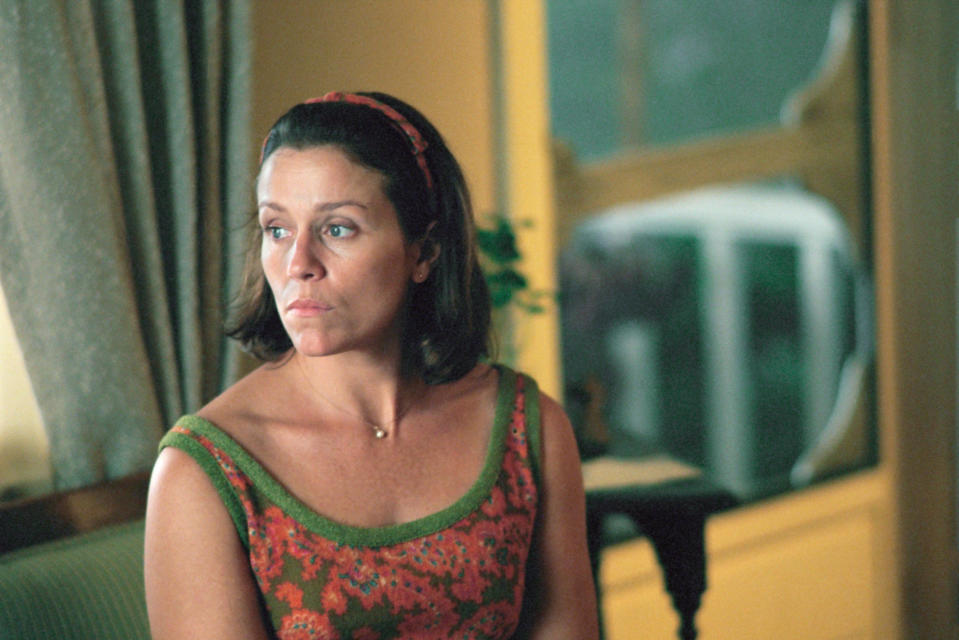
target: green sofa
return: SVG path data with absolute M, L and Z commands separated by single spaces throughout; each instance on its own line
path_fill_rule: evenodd
M 0 640 L 149 640 L 150 636 L 146 612 L 143 581 L 143 519 L 138 520 L 23 548 L 0 555 Z

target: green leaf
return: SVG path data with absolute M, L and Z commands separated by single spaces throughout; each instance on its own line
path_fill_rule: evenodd
M 481 252 L 493 262 L 497 264 L 506 264 L 519 259 L 520 255 L 517 248 L 515 235 L 509 220 L 502 216 L 496 216 L 494 229 L 488 229 L 478 228 L 477 233 L 477 242 Z
M 513 290 L 520 290 L 526 288 L 528 285 L 527 279 L 519 272 L 511 268 L 505 268 L 495 272 L 491 273 L 487 279 L 492 285 L 501 288 L 505 288 Z
M 501 309 L 512 304 L 529 313 L 541 313 L 545 311 L 545 307 L 537 302 L 545 292 L 530 291 L 527 278 L 511 265 L 520 259 L 512 221 L 504 215 L 498 214 L 491 217 L 492 228 L 478 227 L 476 231 L 477 244 L 484 264 L 484 273 L 490 292 L 493 309 Z

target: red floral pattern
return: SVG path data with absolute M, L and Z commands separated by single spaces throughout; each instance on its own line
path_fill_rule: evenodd
M 243 459 L 235 460 L 209 438 L 179 423 L 171 431 L 194 439 L 210 454 L 242 507 L 246 525 L 250 563 L 278 637 L 283 640 L 415 638 L 419 640 L 510 638 L 518 623 L 524 590 L 525 569 L 536 513 L 538 495 L 530 456 L 524 390 L 527 379 L 517 375 L 512 405 L 506 429 L 502 462 L 493 486 L 478 506 L 458 521 L 441 529 L 387 545 L 346 544 L 323 536 L 304 525 L 268 497 L 242 468 Z

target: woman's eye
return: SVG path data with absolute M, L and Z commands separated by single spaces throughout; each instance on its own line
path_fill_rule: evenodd
M 284 238 L 288 236 L 288 231 L 282 227 L 271 225 L 267 225 L 263 230 L 265 235 L 271 239 L 275 240 L 279 240 Z
M 326 234 L 333 238 L 345 238 L 354 234 L 355 230 L 348 226 L 341 224 L 331 224 L 326 227 Z

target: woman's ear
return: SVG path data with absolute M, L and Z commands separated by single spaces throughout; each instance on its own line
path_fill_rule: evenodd
M 428 227 L 422 238 L 416 241 L 419 254 L 417 258 L 413 273 L 413 278 L 414 282 L 419 283 L 423 282 L 428 278 L 433 266 L 440 254 L 441 248 L 440 244 L 431 237 L 431 233 L 436 223 L 434 220 Z

